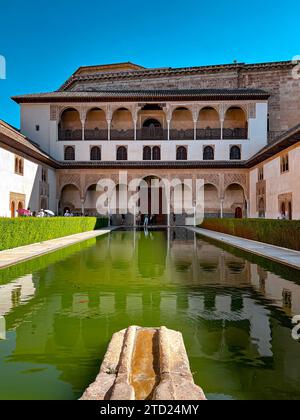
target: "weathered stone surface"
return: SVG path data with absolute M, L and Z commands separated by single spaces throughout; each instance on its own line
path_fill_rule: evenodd
M 181 333 L 163 328 L 142 328 L 134 326 L 114 334 L 102 364 L 100 372 L 96 380 L 85 392 L 80 400 L 150 400 L 206 400 L 205 396 L 201 388 L 195 385 L 191 371 L 188 358 Z

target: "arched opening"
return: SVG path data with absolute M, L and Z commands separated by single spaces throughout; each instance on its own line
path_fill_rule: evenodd
M 120 108 L 114 112 L 111 125 L 111 140 L 134 140 L 134 128 L 132 115 L 130 111 L 126 108 Z
M 232 146 L 230 149 L 230 160 L 241 160 L 241 148 L 238 146 Z
M 148 118 L 150 119 L 146 119 L 143 123 L 142 130 L 142 139 L 157 140 L 162 140 L 163 138 L 163 129 L 160 121 L 156 120 L 158 119 Z
M 14 201 L 12 201 L 11 204 L 11 209 L 10 207 L 11 214 L 11 218 L 15 218 L 16 214 L 16 206 Z
M 108 140 L 108 129 L 105 112 L 101 109 L 97 108 L 93 108 L 87 113 L 85 125 L 85 140 Z
M 90 154 L 90 160 L 93 161 L 101 161 L 101 148 L 97 146 L 93 146 L 91 149 Z
M 167 225 L 167 212 L 168 206 L 165 187 L 159 183 L 161 180 L 155 176 L 150 176 L 145 178 L 141 184 L 139 193 L 140 197 L 140 205 L 142 217 L 142 223 L 147 215 L 149 218 L 149 223 L 153 225 Z
M 240 219 L 243 218 L 243 211 L 241 207 L 237 207 L 235 210 L 235 217 L 236 219 Z
M 286 206 L 285 202 L 282 202 L 281 207 L 281 216 L 285 218 L 286 216 Z
M 204 214 L 205 218 L 218 218 L 220 215 L 220 206 L 219 193 L 217 187 L 212 184 L 205 184 L 204 187 Z
M 211 146 L 205 146 L 203 150 L 203 160 L 214 160 L 214 148 Z
M 23 204 L 24 203 L 20 202 L 18 204 L 18 212 L 21 210 L 23 210 Z
M 121 146 L 117 148 L 117 160 L 120 161 L 125 161 L 128 159 L 128 155 L 127 148 L 125 146 Z
M 60 201 L 60 208 L 59 210 L 60 214 L 65 214 L 65 209 L 67 208 L 71 213 L 80 215 L 82 211 L 81 205 L 80 192 L 77 186 L 76 186 L 72 184 L 67 184 L 69 185 L 64 186 L 61 192 Z
M 167 138 L 167 134 L 165 129 L 166 125 L 166 121 L 165 114 L 162 107 L 157 104 L 146 104 L 140 111 L 138 115 L 138 128 L 137 137 L 143 140 L 163 140 Z
M 151 147 L 147 146 L 146 145 L 143 149 L 143 160 L 151 160 L 152 156 L 152 152 Z
M 97 184 L 94 184 L 89 186 L 86 192 L 86 194 L 84 206 L 84 210 L 85 216 L 98 216 L 97 207 L 97 201 L 100 196 L 102 193 L 102 191 L 97 191 Z
M 177 149 L 176 156 L 176 160 L 187 160 L 187 148 L 183 146 L 179 146 Z
M 201 140 L 204 139 L 221 139 L 221 123 L 219 114 L 216 109 L 210 107 L 206 107 L 201 109 L 198 120 L 197 125 L 197 139 Z
M 224 207 L 223 211 L 224 213 L 224 217 L 236 218 L 240 218 L 245 217 L 246 213 L 245 198 L 244 190 L 242 186 L 238 184 L 234 183 L 235 184 L 231 184 L 226 188 L 224 200 Z
M 180 107 L 175 109 L 173 113 L 171 122 L 170 131 L 170 140 L 190 140 L 194 139 L 194 131 L 193 118 L 192 114 L 190 110 L 184 107 Z
M 62 112 L 60 120 L 58 127 L 58 139 L 63 141 L 74 140 L 82 140 L 82 126 L 79 113 L 76 109 L 68 108 Z
M 161 150 L 159 146 L 154 146 L 152 150 L 152 159 L 157 161 L 161 160 Z
M 113 191 L 111 196 L 109 200 L 109 212 L 110 210 L 111 223 L 116 226 L 124 225 L 128 223 L 132 222 L 131 217 L 128 210 L 128 186 L 124 184 L 117 184 Z
M 260 198 L 259 202 L 258 207 L 259 218 L 265 218 L 265 202 L 263 198 Z
M 67 161 L 74 161 L 75 159 L 75 148 L 72 146 L 67 146 L 66 148 L 65 146 L 64 155 L 64 160 Z
M 171 216 L 170 221 L 172 225 L 179 226 L 186 226 L 187 218 L 194 217 L 193 196 L 193 192 L 190 184 L 183 182 L 179 182 L 172 185 L 170 191 L 170 208 Z
M 248 125 L 247 116 L 245 112 L 242 108 L 238 107 L 232 107 L 227 110 L 224 121 L 223 138 L 226 139 L 248 139 Z
M 48 200 L 46 198 L 42 198 L 41 201 L 40 209 L 45 210 L 49 209 L 48 208 Z

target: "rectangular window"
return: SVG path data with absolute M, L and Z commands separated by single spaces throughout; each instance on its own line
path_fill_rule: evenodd
M 22 157 L 16 156 L 15 157 L 15 174 L 23 176 L 24 174 L 24 159 Z
M 47 182 L 48 176 L 48 172 L 46 168 L 42 168 L 42 175 L 41 177 L 43 182 Z
M 289 171 L 289 156 L 288 154 L 281 156 L 281 172 L 282 174 L 285 173 Z
M 258 181 L 263 181 L 264 179 L 264 167 L 260 167 L 258 170 Z

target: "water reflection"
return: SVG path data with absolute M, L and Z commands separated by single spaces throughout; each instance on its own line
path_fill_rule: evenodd
M 211 397 L 215 398 L 221 395 L 232 398 L 300 398 L 300 346 L 291 337 L 291 316 L 300 313 L 300 285 L 285 279 L 255 263 L 204 241 L 185 229 L 168 231 L 129 232 L 121 231 L 100 239 L 91 247 L 36 271 L 29 275 L 0 286 L 0 315 L 7 316 L 8 342 L 0 342 L 0 375 L 6 375 L 7 381 L 0 383 L 0 398 L 25 398 L 28 392 L 31 397 L 77 398 L 98 371 L 101 358 L 113 333 L 131 324 L 147 326 L 165 325 L 183 332 L 195 379 Z M 21 386 L 26 375 L 26 390 Z

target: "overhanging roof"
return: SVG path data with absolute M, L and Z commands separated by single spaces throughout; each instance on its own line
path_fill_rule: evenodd
M 16 96 L 11 99 L 18 103 L 26 103 L 73 102 L 94 102 L 139 101 L 159 101 L 176 100 L 180 101 L 185 100 L 201 100 L 205 101 L 216 100 L 248 100 L 246 99 L 267 100 L 270 94 L 263 90 L 257 89 L 242 88 L 240 89 L 192 89 L 136 90 L 99 90 L 76 92 L 70 91 L 32 94 Z

